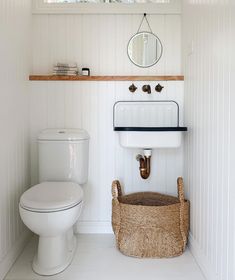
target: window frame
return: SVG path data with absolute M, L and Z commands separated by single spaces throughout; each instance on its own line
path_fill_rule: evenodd
M 141 14 L 145 13 L 150 14 L 181 14 L 181 0 L 172 0 L 168 3 L 144 3 L 146 4 L 140 3 L 129 4 L 121 3 L 45 3 L 44 0 L 33 0 L 32 11 L 33 14 Z

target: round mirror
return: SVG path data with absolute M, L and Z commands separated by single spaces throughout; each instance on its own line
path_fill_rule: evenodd
M 127 49 L 129 59 L 136 65 L 144 68 L 152 66 L 158 62 L 162 55 L 162 44 L 159 38 L 154 34 L 150 32 L 142 31 L 144 32 L 139 32 L 134 35 L 129 41 Z

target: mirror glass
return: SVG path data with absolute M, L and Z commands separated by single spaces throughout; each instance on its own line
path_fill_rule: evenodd
M 162 45 L 160 39 L 154 34 L 153 33 L 144 31 L 145 32 L 140 32 L 135 34 L 129 41 L 127 50 L 129 59 L 136 65 L 140 67 L 144 67 L 144 68 L 152 66 L 158 62 L 162 55 Z

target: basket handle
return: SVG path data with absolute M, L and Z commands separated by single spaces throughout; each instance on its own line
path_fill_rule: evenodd
M 116 244 L 119 244 L 118 240 L 119 240 L 120 221 L 120 204 L 118 198 L 120 196 L 122 196 L 122 192 L 120 182 L 117 180 L 116 180 L 112 182 L 112 199 L 113 197 L 112 204 L 112 226 L 115 236 L 116 240 Z
M 178 192 L 178 196 L 180 203 L 180 229 L 183 241 L 184 246 L 184 250 L 185 249 L 187 241 L 187 238 L 184 231 L 184 204 L 185 200 L 184 191 L 183 178 L 181 177 L 180 176 L 177 180 Z
M 112 182 L 112 195 L 113 199 L 116 199 L 120 196 L 122 196 L 122 192 L 120 182 L 117 180 L 116 180 Z
M 185 198 L 184 193 L 184 188 L 183 179 L 184 178 L 180 177 L 177 179 L 178 195 L 179 200 L 181 203 L 184 202 Z

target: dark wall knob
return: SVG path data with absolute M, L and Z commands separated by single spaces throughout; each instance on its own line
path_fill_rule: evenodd
M 133 84 L 129 86 L 129 91 L 133 93 L 137 90 L 137 87 L 132 83 Z
M 144 92 L 148 92 L 146 93 L 151 94 L 151 86 L 149 85 L 143 85 L 142 89 L 143 91 Z
M 164 87 L 159 84 L 157 85 L 156 85 L 155 89 L 157 92 L 161 92 Z

